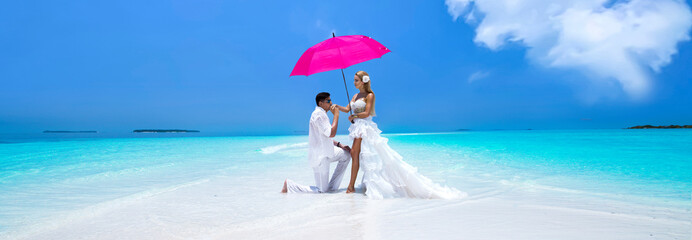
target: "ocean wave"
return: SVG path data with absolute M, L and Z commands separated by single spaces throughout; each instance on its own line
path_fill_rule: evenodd
M 121 177 L 136 175 L 144 175 L 149 172 L 156 171 L 156 170 L 167 169 L 176 166 L 176 163 L 172 162 L 167 163 L 134 167 L 127 167 L 119 169 L 108 170 L 91 174 L 80 176 L 73 177 L 65 179 L 64 182 L 67 183 L 86 182 L 99 180 L 110 179 Z M 73 169 L 79 169 L 86 168 L 88 167 L 76 167 Z
M 260 149 L 259 151 L 264 154 L 272 154 L 281 151 L 291 149 L 307 148 L 308 146 L 308 142 L 301 142 L 303 143 L 287 144 L 283 144 L 265 147 Z
M 526 190 L 532 192 L 538 191 L 555 192 L 563 194 L 572 194 L 578 196 L 589 196 L 600 199 L 608 200 L 612 200 L 637 204 L 652 205 L 667 205 L 679 209 L 687 207 L 689 199 L 675 199 L 669 196 L 668 197 L 659 195 L 644 196 L 634 193 L 618 192 L 607 192 L 610 191 L 606 189 L 596 190 L 588 190 L 571 187 L 550 185 L 536 182 L 535 180 L 502 179 L 497 182 L 504 187 L 515 188 Z
M 461 132 L 424 132 L 420 133 L 386 133 L 381 135 L 386 136 L 414 136 L 433 135 L 443 135 L 454 134 L 458 134 Z

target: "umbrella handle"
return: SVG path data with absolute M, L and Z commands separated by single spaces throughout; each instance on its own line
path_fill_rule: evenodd
M 343 71 L 343 69 L 341 69 L 343 81 L 344 81 L 344 84 L 347 95 L 347 104 L 351 105 L 350 104 L 350 102 L 349 98 L 350 94 L 348 92 L 347 85 L 345 79 L 345 75 Z M 349 115 L 352 115 L 352 109 L 349 108 Z M 351 123 L 354 123 L 354 121 L 351 121 Z

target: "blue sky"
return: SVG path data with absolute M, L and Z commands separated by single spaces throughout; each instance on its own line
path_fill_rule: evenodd
M 553 15 L 529 19 L 531 10 L 548 5 L 539 0 L 525 1 L 517 6 L 509 6 L 501 0 L 479 1 L 450 0 L 446 1 L 228 1 L 16 1 L 4 3 L 0 14 L 0 133 L 37 132 L 44 130 L 98 130 L 104 132 L 126 132 L 138 128 L 177 128 L 240 134 L 288 134 L 307 130 L 307 120 L 314 106 L 314 95 L 321 91 L 331 91 L 333 102 L 344 105 L 347 99 L 339 70 L 308 76 L 288 77 L 296 61 L 307 48 L 331 36 L 360 34 L 372 37 L 393 51 L 383 57 L 345 69 L 349 91 L 355 94 L 351 79 L 357 70 L 369 71 L 377 98 L 378 125 L 384 132 L 422 132 L 464 129 L 526 129 L 620 128 L 640 124 L 692 124 L 692 76 L 689 3 L 672 0 L 606 1 L 602 0 L 568 1 L 549 9 Z M 343 114 L 339 133 L 347 132 L 348 124 Z

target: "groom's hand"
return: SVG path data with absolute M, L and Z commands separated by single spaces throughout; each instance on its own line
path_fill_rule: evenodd
M 348 152 L 352 151 L 350 150 L 352 149 L 348 146 L 343 146 L 342 149 Z

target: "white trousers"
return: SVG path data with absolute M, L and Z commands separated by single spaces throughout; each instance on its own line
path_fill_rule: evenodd
M 343 178 L 344 173 L 351 159 L 350 153 L 342 149 L 335 146 L 334 151 L 335 155 L 331 158 L 327 158 L 323 159 L 319 166 L 313 168 L 316 186 L 307 186 L 299 184 L 289 179 L 286 180 L 287 190 L 288 193 L 319 193 L 332 192 L 338 190 L 339 187 Z M 329 176 L 330 164 L 333 162 L 338 162 L 338 163 L 330 180 Z

